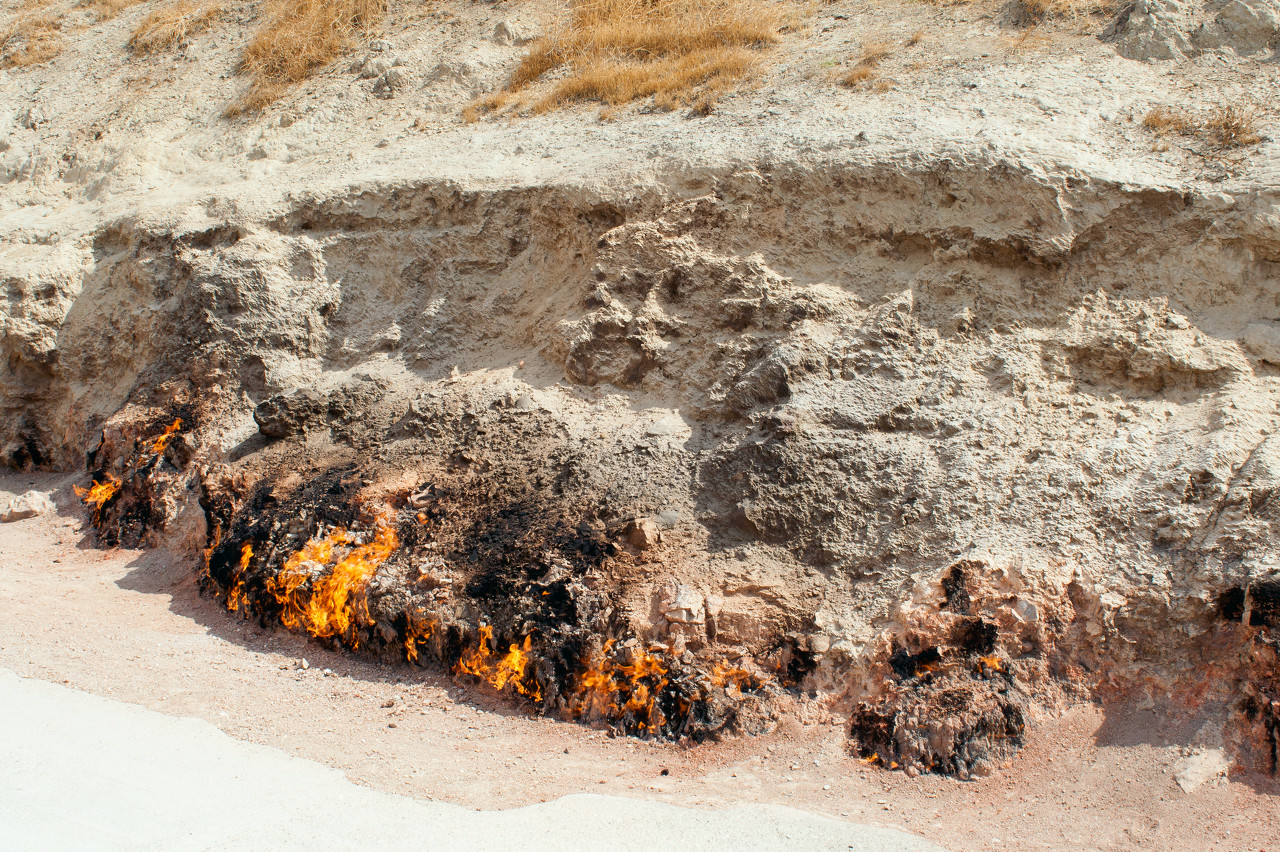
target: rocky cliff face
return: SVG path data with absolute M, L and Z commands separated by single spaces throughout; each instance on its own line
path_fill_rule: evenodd
M 1202 2 L 1183 2 L 1179 0 L 1139 0 L 1124 6 L 1103 37 L 1115 43 L 1121 55 L 1141 61 L 1182 60 L 1203 55 L 1225 55 L 1271 59 L 1280 47 L 1280 4 L 1273 0 L 1238 0 Z
M 266 621 L 282 621 L 339 568 L 312 550 L 305 571 L 289 559 L 322 540 L 355 553 L 394 529 L 396 543 L 352 587 L 350 628 L 316 635 L 390 657 L 434 659 L 531 696 L 540 708 L 644 733 L 697 734 L 763 725 L 780 712 L 849 719 L 852 749 L 888 764 L 967 775 L 997 766 L 1044 709 L 1087 696 L 1139 696 L 1174 713 L 1206 713 L 1245 764 L 1274 770 L 1278 716 L 1277 412 L 1280 390 L 1280 194 L 1258 187 L 1232 192 L 1139 185 L 971 155 L 876 163 L 823 160 L 707 169 L 688 181 L 617 189 L 564 182 L 479 187 L 406 179 L 292 198 L 267 212 L 211 212 L 107 221 L 78 243 L 9 251 L 3 267 L 0 445 L 8 465 L 86 466 L 96 483 L 119 482 L 95 518 L 106 542 L 167 544 L 207 571 L 209 587 Z M 499 683 L 487 655 L 524 642 L 532 659 Z M 582 671 L 606 672 L 614 693 L 598 701 Z M 657 715 L 636 696 L 638 679 L 660 699 Z M 663 680 L 642 671 L 647 654 L 661 662 Z

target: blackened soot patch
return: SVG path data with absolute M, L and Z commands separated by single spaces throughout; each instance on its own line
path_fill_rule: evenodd
M 953 642 L 960 649 L 967 654 L 989 654 L 994 650 L 998 631 L 996 625 L 979 618 L 966 618 L 959 622 L 954 629 Z
M 940 651 L 936 646 L 925 649 L 919 653 L 913 655 L 904 648 L 900 648 L 891 655 L 888 661 L 895 674 L 901 679 L 905 679 L 915 676 L 921 667 L 939 662 L 942 658 Z

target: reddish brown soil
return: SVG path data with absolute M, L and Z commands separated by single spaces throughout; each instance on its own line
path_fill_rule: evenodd
M 998 776 L 965 783 L 938 776 L 909 777 L 864 765 L 846 753 L 843 727 L 785 724 L 773 735 L 692 747 L 617 738 L 579 726 L 525 715 L 506 701 L 420 670 L 377 665 L 326 650 L 302 638 L 241 621 L 197 593 L 195 568 L 160 552 L 99 551 L 87 539 L 84 513 L 73 502 L 67 477 L 0 476 L 0 493 L 53 488 L 62 514 L 0 526 L 0 667 L 171 714 L 204 718 L 236 738 L 270 745 L 341 769 L 355 782 L 392 792 L 486 808 L 504 808 L 582 791 L 649 797 L 681 805 L 719 806 L 735 801 L 772 802 L 921 834 L 954 850 L 1280 849 L 1280 784 L 1269 778 L 1242 775 L 1186 795 L 1172 781 L 1182 732 L 1160 727 L 1149 713 L 1125 708 L 1077 707 L 1058 719 L 1036 719 L 1027 748 Z

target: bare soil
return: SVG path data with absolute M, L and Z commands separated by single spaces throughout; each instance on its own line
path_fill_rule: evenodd
M 848 733 L 840 727 L 785 720 L 774 734 L 692 746 L 609 737 L 605 732 L 528 715 L 496 696 L 414 668 L 378 665 L 327 650 L 306 639 L 238 619 L 196 591 L 196 569 L 161 551 L 97 550 L 87 536 L 87 519 L 69 491 L 73 477 L 11 474 L 0 477 L 0 499 L 33 488 L 52 491 L 60 514 L 0 526 L 0 667 L 174 715 L 204 718 L 238 739 L 265 744 L 330 765 L 370 788 L 487 809 L 512 807 L 582 791 L 642 797 L 683 805 L 719 806 L 738 801 L 777 803 L 917 833 L 953 849 L 1272 849 L 1280 832 L 1279 783 L 1261 776 L 1238 775 L 1184 794 L 1173 782 L 1173 766 L 1195 731 L 1156 725 L 1154 716 L 1134 708 L 1084 705 L 1030 727 L 1028 744 L 1003 773 L 968 782 L 928 774 L 915 778 L 865 765 L 847 752 Z

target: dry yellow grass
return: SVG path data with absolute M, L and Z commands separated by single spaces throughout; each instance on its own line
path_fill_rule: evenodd
M 1076 18 L 1088 15 L 1116 13 L 1120 4 L 1117 0 L 1017 0 L 1010 8 L 1010 16 L 1015 24 L 1030 26 L 1052 18 Z
M 865 44 L 858 60 L 850 70 L 840 78 L 840 83 L 849 88 L 856 88 L 875 78 L 879 63 L 893 53 L 893 46 L 886 42 L 874 42 Z M 908 41 L 909 44 L 917 43 Z
M 1226 104 L 1211 109 L 1207 117 L 1204 126 L 1212 141 L 1222 148 L 1231 148 L 1247 146 L 1261 142 L 1263 137 L 1259 131 L 1259 121 L 1258 112 L 1254 107 L 1234 104 Z
M 178 0 L 153 10 L 140 22 L 129 41 L 128 46 L 136 53 L 153 53 L 176 46 L 185 46 L 193 35 L 205 29 L 220 12 L 220 6 L 213 3 L 199 3 L 192 0 Z
M 709 111 L 718 97 L 757 70 L 761 48 L 776 41 L 785 19 L 778 5 L 753 0 L 571 0 L 568 20 L 534 44 L 513 75 L 507 92 L 519 93 L 555 69 L 567 68 L 567 75 L 553 84 L 549 92 L 531 103 L 534 112 L 544 112 L 573 102 L 600 101 L 610 108 L 651 96 L 659 109 L 691 104 L 700 111 Z M 466 115 L 471 118 L 511 103 L 510 97 L 491 96 L 470 106 Z
M 81 4 L 94 12 L 99 21 L 105 21 L 115 17 L 126 9 L 145 0 L 86 0 Z
M 1181 109 L 1159 106 L 1152 109 L 1143 117 L 1142 126 L 1160 136 L 1177 135 L 1199 139 L 1217 148 L 1226 149 L 1242 147 L 1258 143 L 1264 138 L 1260 135 L 1258 111 L 1255 107 L 1243 104 L 1224 104 L 1202 113 L 1196 113 Z
M 1181 134 L 1190 132 L 1193 126 L 1188 113 L 1163 106 L 1158 106 L 1149 111 L 1143 119 L 1142 123 L 1145 128 L 1160 135 L 1174 133 Z
M 262 21 L 247 47 L 240 63 L 240 70 L 251 78 L 250 90 L 227 110 L 229 116 L 259 110 L 279 97 L 288 87 L 305 79 L 345 51 L 358 33 L 379 23 L 386 10 L 385 0 L 267 0 Z
M 1018 31 L 1013 35 L 1002 35 L 998 40 L 1010 56 L 1018 56 L 1036 52 L 1042 52 L 1050 50 L 1054 47 L 1055 43 L 1052 35 L 1033 27 L 1028 27 Z
M 61 17 L 43 9 L 41 4 L 33 4 L 8 25 L 0 29 L 0 67 L 7 68 L 25 67 L 47 62 L 62 52 Z

